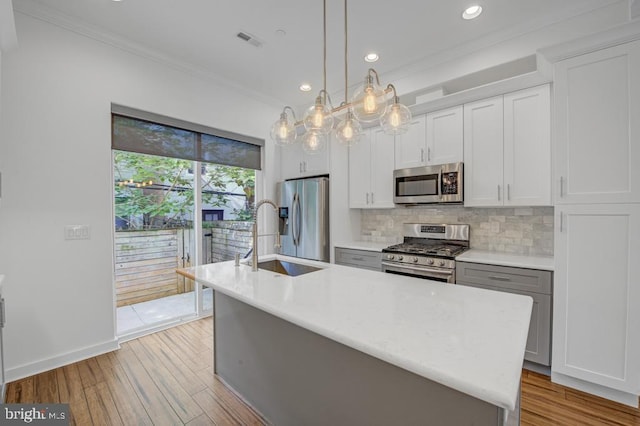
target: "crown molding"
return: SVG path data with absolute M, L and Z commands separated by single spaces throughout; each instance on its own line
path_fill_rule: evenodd
M 254 99 L 276 108 L 283 104 L 283 101 L 248 88 L 194 64 L 182 61 L 158 51 L 139 44 L 98 27 L 87 24 L 46 6 L 36 3 L 31 0 L 21 0 L 14 5 L 14 11 L 30 17 L 56 26 L 74 33 L 122 50 L 145 59 L 159 63 L 168 67 L 217 84 L 233 90 Z
M 604 31 L 545 48 L 538 51 L 545 59 L 551 63 L 555 63 L 567 59 L 629 42 L 640 40 L 640 21 L 634 21 L 616 26 Z

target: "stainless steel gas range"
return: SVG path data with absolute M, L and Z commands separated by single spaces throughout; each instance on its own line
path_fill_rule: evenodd
M 384 272 L 416 277 L 449 283 L 455 283 L 455 257 L 469 248 L 469 224 L 457 224 L 453 225 L 445 224 L 411 223 L 403 225 L 404 237 L 404 243 L 391 246 L 382 250 L 382 271 Z

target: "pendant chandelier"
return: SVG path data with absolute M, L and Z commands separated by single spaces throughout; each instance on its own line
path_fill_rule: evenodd
M 323 151 L 326 147 L 330 135 L 333 131 L 337 140 L 341 145 L 350 146 L 358 142 L 363 134 L 362 123 L 372 123 L 378 121 L 385 133 L 395 135 L 404 133 L 408 130 L 411 119 L 411 112 L 406 106 L 400 103 L 394 86 L 390 83 L 383 90 L 377 72 L 371 68 L 367 71 L 363 86 L 356 91 L 348 103 L 347 20 L 347 0 L 344 0 L 344 71 L 345 75 L 344 100 L 338 107 L 334 107 L 326 88 L 326 0 L 323 0 L 323 86 L 315 100 L 314 104 L 307 109 L 302 120 L 298 122 L 294 110 L 289 106 L 285 106 L 279 118 L 271 128 L 271 138 L 277 145 L 286 146 L 294 144 L 298 137 L 297 127 L 303 125 L 305 130 L 301 141 L 303 150 L 311 154 Z M 334 128 L 335 117 L 336 113 L 343 113 L 343 117 Z M 392 94 L 390 104 L 388 94 Z

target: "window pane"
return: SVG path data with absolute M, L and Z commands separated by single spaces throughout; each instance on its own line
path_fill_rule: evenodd
M 206 162 L 253 169 L 261 170 L 260 157 L 260 147 L 258 146 L 233 140 L 206 134 L 202 134 L 201 150 L 202 148 L 201 157 L 202 161 Z
M 192 160 L 196 159 L 196 145 L 197 137 L 196 133 L 163 125 L 120 116 L 113 116 L 113 133 L 112 144 L 115 149 L 148 154 L 159 155 L 167 157 L 179 158 Z

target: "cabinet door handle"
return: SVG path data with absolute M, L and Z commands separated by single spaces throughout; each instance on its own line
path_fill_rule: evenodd
M 306 172 L 307 172 L 307 165 L 306 161 L 303 161 L 303 171 Z
M 563 216 L 564 216 L 562 212 L 561 211 L 559 215 L 560 223 L 560 227 L 559 225 L 560 231 L 561 232 L 563 232 Z
M 511 281 L 511 278 L 503 276 L 488 276 L 489 279 L 500 281 Z
M 421 162 L 424 162 L 424 150 L 425 149 L 421 148 Z
M 371 196 L 371 204 L 374 204 L 374 194 L 372 191 Z
M 564 195 L 563 191 L 563 187 L 564 179 L 562 175 L 560 178 L 560 197 L 561 199 Z
M 497 191 L 498 201 L 501 201 L 501 186 L 499 185 L 497 185 Z
M 431 150 L 429 146 L 427 149 L 427 161 L 431 162 Z
M 510 184 L 507 184 L 507 200 L 509 201 L 511 200 L 510 191 Z
M 369 202 L 369 193 L 366 193 L 366 203 L 368 206 Z
M 302 162 L 299 162 L 299 171 L 301 174 L 303 170 L 302 169 Z

